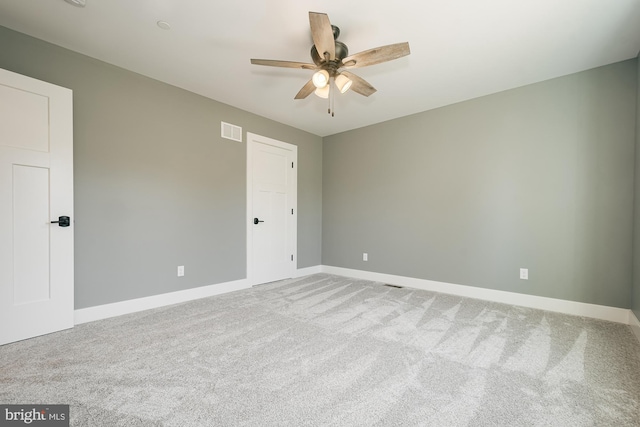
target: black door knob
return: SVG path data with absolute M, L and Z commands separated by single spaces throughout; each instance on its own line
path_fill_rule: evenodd
M 257 219 L 259 218 L 254 218 L 254 219 L 253 223 L 257 225 L 259 223 L 264 222 L 264 221 Z
M 57 221 L 51 221 L 52 224 L 56 223 L 61 227 L 69 227 L 70 225 L 70 217 L 66 216 L 59 216 L 59 220 Z

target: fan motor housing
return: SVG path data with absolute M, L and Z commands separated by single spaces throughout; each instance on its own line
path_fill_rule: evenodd
M 348 47 L 343 43 L 339 41 L 335 41 L 335 60 L 338 64 L 341 60 L 348 56 Z M 314 44 L 311 49 L 311 57 L 313 61 L 316 65 L 320 65 L 325 62 L 324 57 L 319 54 Z

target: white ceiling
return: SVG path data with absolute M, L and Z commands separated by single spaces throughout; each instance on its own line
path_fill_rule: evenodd
M 85 8 L 75 7 L 61 0 L 0 0 L 0 25 L 13 29 L 70 49 L 320 136 L 325 136 L 473 98 L 635 57 L 640 49 L 640 0 L 396 0 L 392 2 L 373 2 L 369 0 L 245 0 L 241 1 L 189 0 L 88 0 Z M 412 55 L 390 62 L 352 70 L 377 88 L 378 92 L 367 98 L 350 91 L 337 97 L 335 103 L 336 117 L 327 115 L 327 101 L 312 95 L 303 100 L 293 100 L 295 95 L 311 76 L 312 71 L 250 65 L 250 58 L 273 59 L 310 62 L 309 50 L 312 44 L 308 19 L 308 11 L 327 12 L 332 23 L 341 29 L 340 40 L 348 45 L 351 54 L 379 46 L 408 40 Z M 171 24 L 171 30 L 160 29 L 156 24 L 161 19 Z

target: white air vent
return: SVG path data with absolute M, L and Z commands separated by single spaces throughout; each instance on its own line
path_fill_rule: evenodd
M 242 142 L 242 128 L 238 126 L 223 122 L 221 122 L 221 135 L 223 138 L 230 139 L 235 141 Z

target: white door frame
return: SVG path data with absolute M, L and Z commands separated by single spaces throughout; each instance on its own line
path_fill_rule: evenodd
M 287 143 L 259 135 L 247 132 L 246 144 L 247 150 L 247 199 L 246 222 L 246 236 L 247 246 L 246 253 L 247 257 L 246 262 L 246 276 L 250 286 L 260 284 L 259 278 L 255 277 L 253 269 L 253 241 L 252 236 L 254 224 L 253 223 L 253 173 L 254 159 L 252 145 L 253 141 L 281 148 L 292 152 L 294 156 L 295 167 L 293 169 L 294 178 L 292 183 L 291 206 L 294 210 L 294 214 L 291 217 L 293 234 L 292 232 L 291 241 L 293 255 L 292 272 L 292 278 L 297 268 L 297 216 L 298 212 L 297 205 L 297 146 L 292 144 Z

